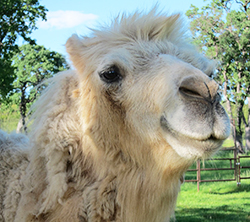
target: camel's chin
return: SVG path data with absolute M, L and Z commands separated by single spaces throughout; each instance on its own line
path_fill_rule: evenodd
M 165 134 L 165 137 L 169 145 L 181 156 L 188 159 L 192 159 L 207 158 L 213 155 L 221 146 L 224 140 L 220 139 L 218 139 L 212 136 L 208 137 L 206 136 L 202 136 L 202 134 L 200 138 L 192 138 L 187 135 L 184 135 L 180 133 L 173 130 L 170 126 L 166 124 L 166 120 L 161 120 L 161 125 Z

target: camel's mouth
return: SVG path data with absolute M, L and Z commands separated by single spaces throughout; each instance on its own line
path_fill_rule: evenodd
M 160 123 L 161 123 L 161 127 L 166 131 L 171 133 L 173 136 L 177 136 L 178 134 L 178 137 L 182 135 L 183 136 L 189 138 L 193 140 L 202 141 L 200 142 L 211 141 L 216 141 L 221 139 L 216 138 L 213 134 L 205 135 L 200 135 L 200 137 L 192 137 L 188 135 L 185 135 L 180 132 L 175 131 L 171 126 L 165 116 L 161 116 Z
M 201 141 L 216 141 L 221 140 L 217 138 L 211 134 L 208 138 L 204 139 L 199 140 Z
M 188 155 L 191 156 L 205 157 L 209 156 L 220 148 L 224 140 L 215 136 L 212 132 L 210 134 L 206 135 L 202 135 L 202 134 L 198 137 L 193 137 L 189 135 L 182 134 L 181 130 L 177 132 L 177 131 L 173 129 L 169 123 L 164 115 L 162 117 L 161 115 L 160 123 L 162 128 L 166 134 L 167 141 L 172 147 L 174 149 L 180 154 L 179 151 L 181 149 L 186 149 L 184 153 L 188 152 Z M 181 156 L 183 152 L 181 150 Z

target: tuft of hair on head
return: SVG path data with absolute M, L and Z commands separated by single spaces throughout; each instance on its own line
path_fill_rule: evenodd
M 141 41 L 158 41 L 166 39 L 171 42 L 175 42 L 183 38 L 187 30 L 183 28 L 185 23 L 183 18 L 181 14 L 177 13 L 178 14 L 169 15 L 158 10 L 158 5 L 157 5 L 147 13 L 141 11 L 137 11 L 132 14 L 128 14 L 124 13 L 118 16 L 114 19 L 110 25 L 102 26 L 98 29 L 92 29 L 94 37 L 108 39 L 121 40 L 122 38 L 126 41 L 130 40 Z
M 108 25 L 101 26 L 97 29 L 91 29 L 92 33 L 90 37 L 79 37 L 76 35 L 72 35 L 68 40 L 66 44 L 66 48 L 72 62 L 78 73 L 82 73 L 86 66 L 86 62 L 90 57 L 94 62 L 96 55 L 94 53 L 99 55 L 106 52 L 114 46 L 118 45 L 129 44 L 130 42 L 155 41 L 168 41 L 176 45 L 188 47 L 188 44 L 186 36 L 187 30 L 183 19 L 181 14 L 168 15 L 158 10 L 158 4 L 154 8 L 147 13 L 138 11 L 132 14 L 126 14 L 124 13 L 118 16 Z

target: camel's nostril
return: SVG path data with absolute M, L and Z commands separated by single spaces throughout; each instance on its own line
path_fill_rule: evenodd
M 202 99 L 212 103 L 216 100 L 216 98 L 218 90 L 218 85 L 215 81 L 204 78 L 200 78 L 192 76 L 187 76 L 189 77 L 184 78 L 181 83 L 179 87 L 179 91 L 181 94 L 181 95 L 191 99 Z
M 184 87 L 180 87 L 179 90 L 182 94 L 187 96 L 199 98 L 203 98 L 201 94 L 200 96 L 200 93 L 192 89 L 189 89 Z

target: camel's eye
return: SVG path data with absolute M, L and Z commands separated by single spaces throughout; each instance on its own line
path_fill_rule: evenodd
M 121 80 L 122 78 L 122 76 L 121 76 L 119 68 L 117 66 L 113 66 L 99 73 L 100 77 L 104 82 L 109 83 L 117 82 Z

